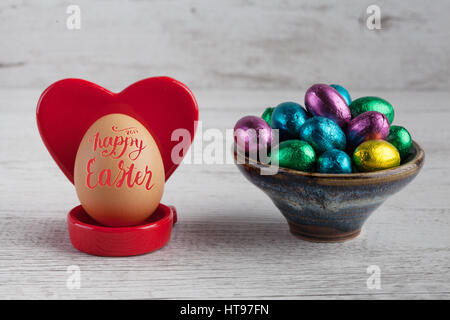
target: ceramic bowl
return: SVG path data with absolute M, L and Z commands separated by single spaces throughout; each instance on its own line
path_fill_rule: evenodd
M 278 173 L 270 175 L 261 175 L 261 169 L 274 169 L 266 165 L 239 154 L 246 161 L 237 161 L 238 152 L 235 148 L 234 155 L 235 163 L 246 178 L 268 195 L 287 220 L 292 234 L 307 240 L 321 242 L 330 242 L 343 241 L 358 236 L 363 225 L 372 212 L 380 206 L 387 198 L 400 190 L 415 178 L 424 164 L 424 150 L 414 141 L 410 152 L 401 165 L 395 168 L 373 172 L 345 174 L 333 174 L 311 173 L 282 168 L 278 168 Z

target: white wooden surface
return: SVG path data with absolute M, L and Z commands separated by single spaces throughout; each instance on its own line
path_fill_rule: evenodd
M 170 243 L 158 252 L 130 258 L 106 258 L 90 256 L 76 250 L 70 245 L 66 224 L 66 213 L 78 203 L 74 188 L 57 168 L 39 137 L 35 122 L 35 106 L 41 90 L 0 90 L 0 298 L 86 298 L 90 299 L 109 298 L 329 298 L 357 299 L 362 298 L 416 299 L 421 298 L 450 298 L 450 196 L 450 152 L 449 148 L 450 94 L 446 92 L 405 92 L 369 91 L 352 93 L 356 96 L 370 93 L 383 96 L 396 106 L 396 122 L 407 126 L 426 151 L 426 163 L 420 175 L 401 192 L 393 196 L 370 217 L 360 237 L 348 242 L 336 244 L 320 244 L 305 242 L 290 235 L 285 221 L 269 199 L 242 177 L 234 165 L 182 165 L 166 185 L 164 202 L 178 207 L 179 222 L 174 229 Z M 246 114 L 259 114 L 267 106 L 286 100 L 303 101 L 303 91 L 211 91 L 196 91 L 204 128 L 232 128 L 237 119 Z M 381 268 L 381 289 L 368 289 L 366 268 L 375 264 Z M 81 270 L 81 288 L 71 290 L 66 287 L 69 265 L 77 265 Z
M 81 77 L 108 87 L 123 87 L 148 75 L 169 74 L 195 88 L 272 88 L 279 89 L 304 87 L 310 83 L 324 82 L 337 82 L 353 89 L 450 89 L 450 20 L 450 0 L 435 0 L 431 3 L 421 0 L 398 1 L 392 0 L 301 0 L 234 0 L 222 1 L 200 0 L 155 0 L 147 1 L 125 0 L 77 0 L 65 1 L 1 0 L 0 5 L 0 87 L 34 87 L 43 86 L 65 77 Z M 71 4 L 78 5 L 81 10 L 81 30 L 67 30 L 67 6 Z M 370 31 L 366 26 L 368 5 L 378 5 L 381 10 L 381 30 Z

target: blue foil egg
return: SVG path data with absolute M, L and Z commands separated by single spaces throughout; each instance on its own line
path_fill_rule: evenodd
M 300 139 L 305 141 L 312 145 L 316 152 L 316 153 L 320 154 L 328 150 L 334 149 L 338 149 L 343 150 L 346 148 L 346 135 L 337 123 L 330 119 L 321 116 L 317 116 L 307 120 L 300 129 Z
M 321 173 L 352 173 L 352 163 L 351 159 L 347 153 L 343 151 L 336 149 L 332 149 L 325 152 L 318 158 L 317 165 L 317 171 Z
M 279 130 L 279 135 L 280 141 L 288 140 L 293 139 L 298 139 L 299 135 L 299 131 L 300 127 L 304 124 L 308 117 L 306 110 L 299 104 L 294 102 L 283 102 L 276 107 L 272 114 L 271 119 L 271 128 Z
M 348 106 L 352 102 L 351 97 L 347 89 L 339 85 L 335 84 L 331 84 L 330 86 L 337 90 L 339 94 L 343 97 L 347 104 Z

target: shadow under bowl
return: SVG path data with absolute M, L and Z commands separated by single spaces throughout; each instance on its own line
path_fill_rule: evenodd
M 381 205 L 387 198 L 400 190 L 416 177 L 424 163 L 424 151 L 414 140 L 410 152 L 399 167 L 373 172 L 342 174 L 328 174 L 303 172 L 285 168 L 277 168 L 248 158 L 235 148 L 234 153 L 235 162 L 242 174 L 252 183 L 266 193 L 287 220 L 292 234 L 306 240 L 320 242 L 335 242 L 347 240 L 358 236 L 364 223 L 373 211 Z

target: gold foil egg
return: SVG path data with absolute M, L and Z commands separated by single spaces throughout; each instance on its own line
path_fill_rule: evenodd
M 398 151 L 393 145 L 386 141 L 382 140 L 368 140 L 357 147 L 353 154 L 353 158 L 356 168 L 360 171 L 366 172 L 382 170 L 392 168 L 400 165 L 400 156 Z
M 104 225 L 116 227 L 136 225 L 147 219 L 157 208 L 163 193 L 165 181 L 165 173 L 162 158 L 158 147 L 153 137 L 142 124 L 132 117 L 122 114 L 110 114 L 102 117 L 92 124 L 85 134 L 79 146 L 75 160 L 74 177 L 74 182 L 78 197 L 85 211 L 94 219 Z

